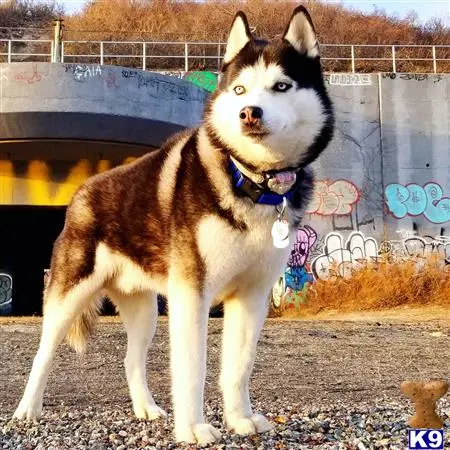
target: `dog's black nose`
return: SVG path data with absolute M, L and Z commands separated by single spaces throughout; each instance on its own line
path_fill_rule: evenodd
M 263 117 L 263 111 L 260 107 L 252 106 L 245 106 L 240 112 L 239 116 L 242 124 L 249 126 L 257 125 L 262 117 Z

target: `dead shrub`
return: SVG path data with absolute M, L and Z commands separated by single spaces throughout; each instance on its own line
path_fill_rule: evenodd
M 375 265 L 368 265 L 354 272 L 349 279 L 339 277 L 329 280 L 319 280 L 309 287 L 307 300 L 301 307 L 287 311 L 285 315 L 289 316 L 302 315 L 314 315 L 322 311 L 348 312 L 389 309 L 401 306 L 450 306 L 450 265 L 443 265 L 442 260 L 435 256 L 431 256 L 426 259 L 416 261 L 394 262 L 383 260 Z

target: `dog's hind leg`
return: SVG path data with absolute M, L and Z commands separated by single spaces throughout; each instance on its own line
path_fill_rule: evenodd
M 224 302 L 224 322 L 223 341 L 222 364 L 220 382 L 224 400 L 224 417 L 227 427 L 233 430 L 238 434 L 245 435 L 269 431 L 272 427 L 264 416 L 252 413 L 249 391 L 249 384 L 255 358 L 258 339 L 267 314 L 268 302 L 268 292 L 258 289 L 250 292 L 241 292 Z
M 43 396 L 51 366 L 58 346 L 62 341 L 75 320 L 91 302 L 95 301 L 101 287 L 101 283 L 94 273 L 80 281 L 63 295 L 58 287 L 57 283 L 52 283 L 45 293 L 44 312 L 41 337 L 38 351 L 33 361 L 31 372 L 22 398 L 14 414 L 15 419 L 35 419 L 41 417 Z
M 154 420 L 153 419 L 167 416 L 166 412 L 157 406 L 148 387 L 147 379 L 146 364 L 147 350 L 153 338 L 156 328 L 158 314 L 156 294 L 148 292 L 128 296 L 115 291 L 110 293 L 110 298 L 116 306 L 123 322 L 128 336 L 127 352 L 124 363 L 129 390 L 134 412 L 137 418 Z

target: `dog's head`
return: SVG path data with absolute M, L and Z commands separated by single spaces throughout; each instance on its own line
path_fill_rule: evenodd
M 331 138 L 334 124 L 332 106 L 325 87 L 314 26 L 306 9 L 300 5 L 294 11 L 281 39 L 268 42 L 252 38 L 246 16 L 239 11 L 234 19 L 228 40 L 219 83 L 206 109 L 205 118 L 209 132 L 229 153 L 248 166 L 261 171 L 303 166 L 313 161 L 327 145 Z

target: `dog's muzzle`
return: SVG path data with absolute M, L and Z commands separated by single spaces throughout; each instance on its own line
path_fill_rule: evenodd
M 242 124 L 249 127 L 255 127 L 261 125 L 261 120 L 263 116 L 263 111 L 260 107 L 254 106 L 246 106 L 240 111 L 239 116 Z

